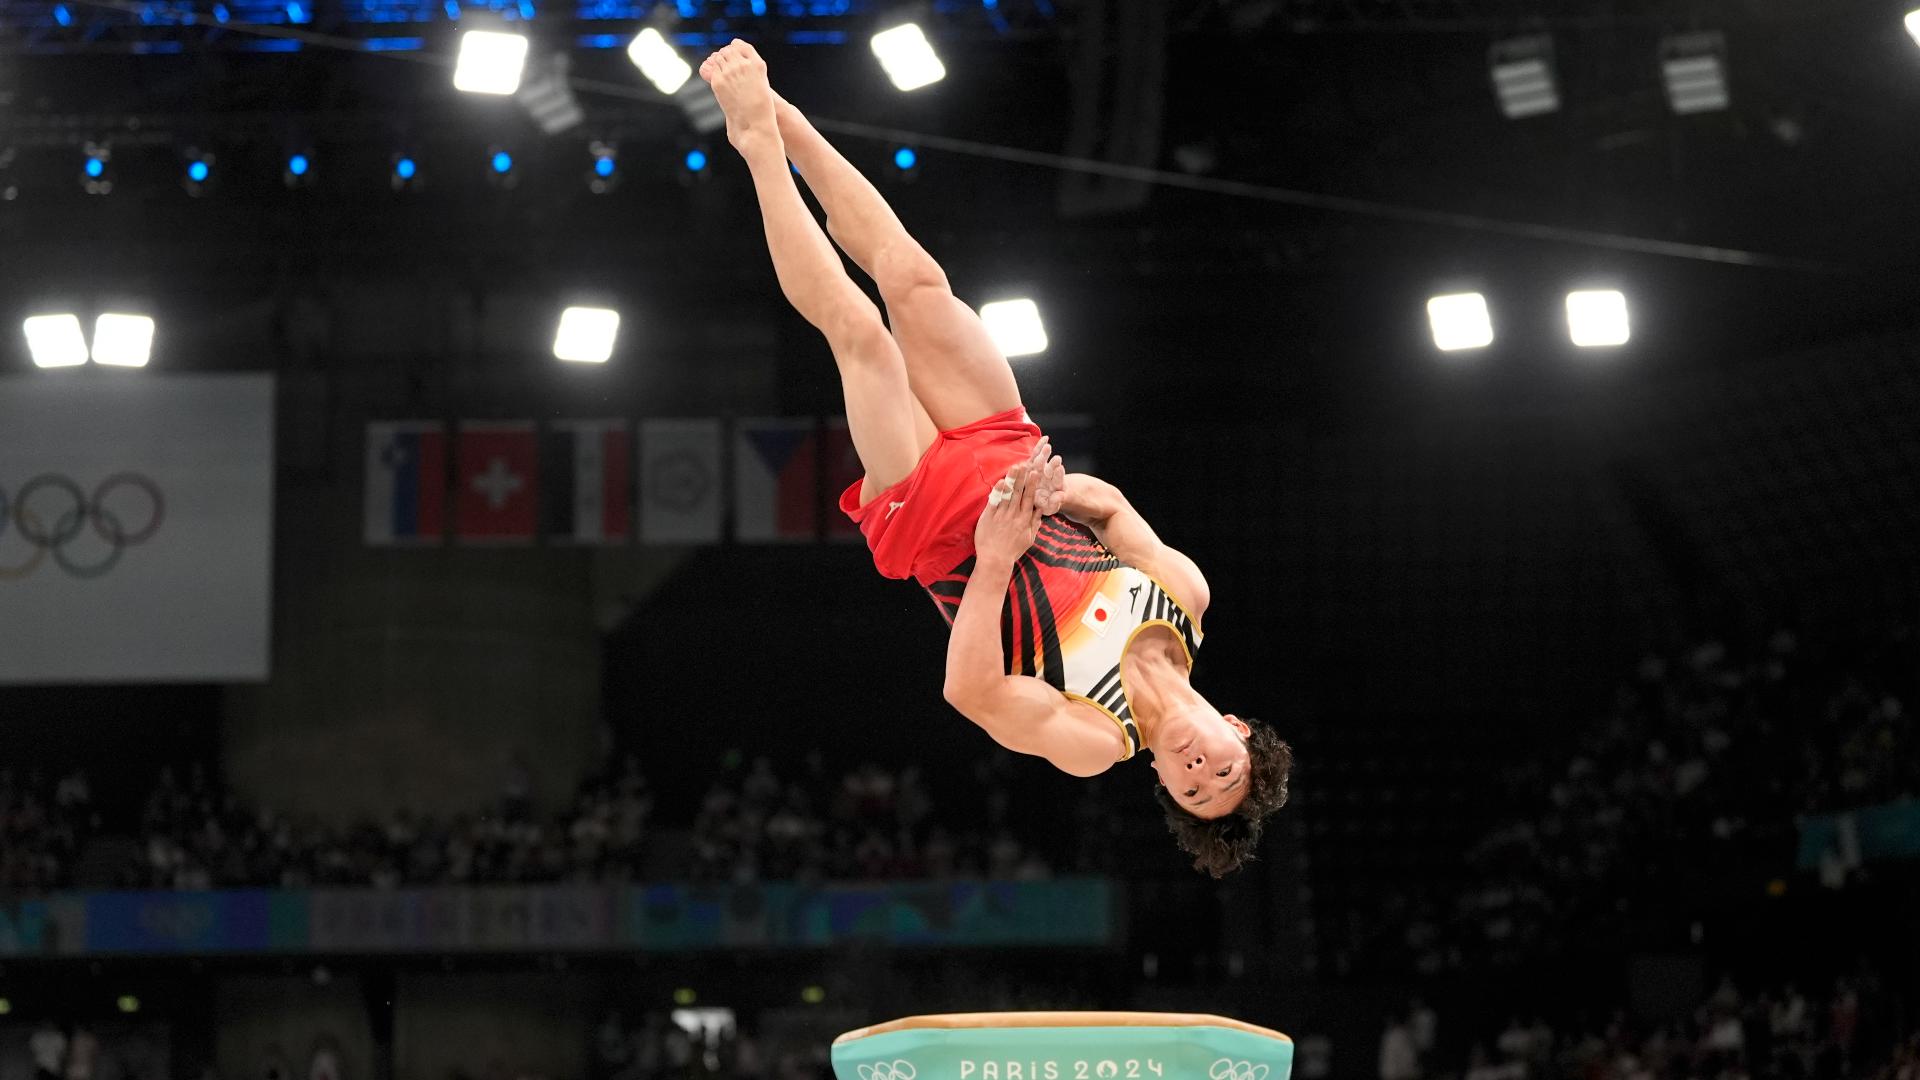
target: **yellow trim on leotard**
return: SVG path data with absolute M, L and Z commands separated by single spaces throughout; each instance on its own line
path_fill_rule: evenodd
M 1124 659 L 1130 652 L 1135 639 L 1146 629 L 1157 626 L 1169 629 L 1185 654 L 1189 672 L 1193 667 L 1196 660 L 1179 627 L 1166 619 L 1154 619 L 1141 622 L 1130 634 L 1122 649 L 1119 677 L 1123 699 L 1130 704 L 1131 700 L 1126 690 L 1124 670 Z M 1126 721 L 1093 699 L 1070 691 L 1062 691 L 1064 697 L 1091 705 L 1114 722 L 1120 730 L 1126 751 L 1118 761 L 1128 761 L 1136 754 Z M 1144 571 L 1138 571 L 1155 585 L 1190 621 L 1198 633 L 1199 621 L 1164 583 Z M 1139 730 L 1137 719 L 1134 730 Z

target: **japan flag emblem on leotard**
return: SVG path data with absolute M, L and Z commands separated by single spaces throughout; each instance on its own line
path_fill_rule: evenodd
M 1114 624 L 1117 611 L 1115 603 L 1102 593 L 1096 593 L 1081 619 L 1083 625 L 1093 630 L 1099 637 L 1104 638 Z

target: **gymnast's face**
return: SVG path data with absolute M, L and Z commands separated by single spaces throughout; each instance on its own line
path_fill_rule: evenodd
M 1161 782 L 1179 805 L 1197 817 L 1212 819 L 1231 813 L 1245 797 L 1249 760 L 1246 739 L 1251 735 L 1247 724 L 1234 716 L 1221 714 L 1210 708 L 1202 708 L 1166 717 L 1157 735 L 1153 766 Z

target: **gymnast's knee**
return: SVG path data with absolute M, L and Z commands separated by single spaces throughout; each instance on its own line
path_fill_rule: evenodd
M 908 236 L 883 246 L 876 255 L 872 276 L 891 310 L 926 296 L 936 296 L 943 300 L 950 292 L 949 281 L 939 263 L 920 245 Z

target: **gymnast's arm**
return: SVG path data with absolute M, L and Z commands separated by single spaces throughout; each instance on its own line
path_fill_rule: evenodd
M 1067 698 L 1041 679 L 1005 674 L 1005 657 L 1001 646 L 999 619 L 1014 565 L 1004 557 L 979 557 L 964 591 L 949 640 L 944 698 L 1008 750 L 1045 758 L 1063 772 L 1082 777 L 1103 773 L 1121 756 L 1118 728 L 1087 723 L 1073 712 Z
M 1061 512 L 1092 529 L 1103 545 L 1126 563 L 1160 579 L 1197 618 L 1210 604 L 1210 588 L 1196 564 L 1185 554 L 1163 543 L 1116 486 L 1088 474 L 1067 474 L 1061 500 Z

